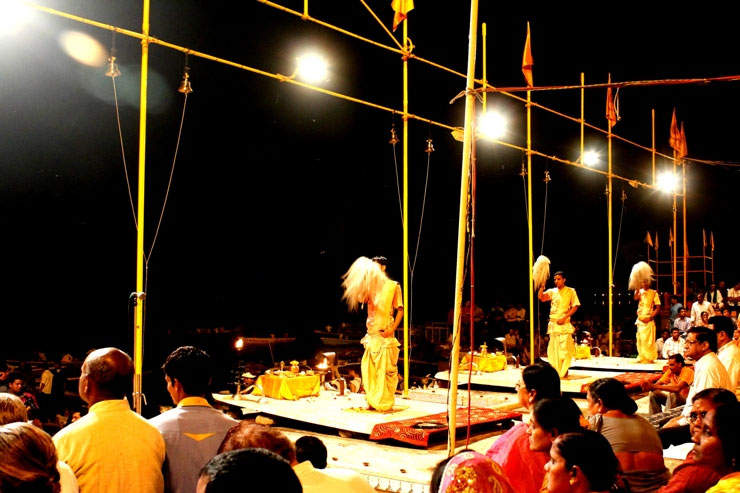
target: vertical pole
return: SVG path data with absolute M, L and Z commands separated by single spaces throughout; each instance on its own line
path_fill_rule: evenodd
M 608 120 L 608 163 L 607 186 L 606 197 L 607 195 L 608 253 L 608 298 L 607 302 L 608 310 L 609 336 L 609 356 L 613 356 L 613 291 L 612 242 L 612 124 L 611 120 Z
M 687 202 L 686 195 L 686 162 L 682 160 L 682 176 L 683 198 L 682 197 L 683 205 L 683 259 L 683 303 L 685 307 L 687 302 L 688 262 L 687 230 L 687 213 L 686 206 Z
M 134 318 L 134 373 L 133 398 L 135 411 L 140 414 L 142 410 L 143 338 L 145 294 L 144 289 L 144 227 L 146 134 L 147 88 L 148 66 L 148 44 L 150 4 L 149 0 L 143 0 L 143 9 L 142 33 L 144 37 L 141 42 L 142 46 L 142 54 L 140 88 L 140 120 L 139 143 L 139 164 L 137 206 L 136 286 L 136 300 Z
M 473 93 L 475 80 L 474 81 L 477 35 L 478 0 L 471 0 L 468 61 L 466 82 L 465 117 L 462 157 L 458 230 L 457 257 L 453 327 L 453 343 L 451 351 L 450 388 L 448 409 L 449 419 L 448 444 L 448 456 L 454 455 L 455 449 L 457 390 L 459 361 L 460 327 L 461 320 L 460 316 L 463 284 L 467 218 L 467 211 L 472 144 L 474 137 L 473 117 L 474 113 L 475 97 Z
M 403 65 L 403 131 L 404 135 L 403 142 L 403 224 L 404 228 L 403 237 L 403 257 L 404 261 L 403 280 L 404 286 L 403 293 L 405 312 L 403 320 L 404 344 L 404 376 L 403 395 L 408 398 L 409 392 L 409 386 L 408 386 L 410 370 L 409 351 L 409 316 L 405 313 L 410 313 L 409 308 L 409 271 L 410 265 L 408 251 L 408 157 L 408 142 L 409 138 L 408 123 L 408 55 L 406 51 L 408 48 L 408 19 L 403 20 L 403 44 L 404 48 Z
M 653 108 L 651 112 L 652 116 L 652 147 L 651 151 L 652 157 L 652 185 L 655 186 L 656 184 L 656 146 L 655 123 L 655 111 Z M 656 288 L 657 291 L 657 285 Z
M 532 267 L 534 263 L 533 254 L 532 195 L 532 165 L 531 142 L 531 91 L 527 90 L 527 206 L 528 248 L 529 309 L 530 319 L 530 364 L 534 364 L 534 316 L 533 318 L 534 308 L 533 272 Z
M 677 285 L 677 243 L 678 239 L 677 222 L 677 193 L 674 187 L 673 194 L 673 233 L 672 252 L 673 256 L 672 267 L 672 284 L 673 288 L 672 293 L 677 296 L 679 296 Z M 673 175 L 676 176 L 676 152 L 674 149 L 673 170 Z

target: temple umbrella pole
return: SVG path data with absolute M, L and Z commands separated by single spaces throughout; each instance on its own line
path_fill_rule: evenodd
M 403 44 L 404 48 L 403 63 L 403 132 L 404 136 L 403 141 L 403 246 L 404 270 L 403 279 L 404 287 L 403 291 L 404 315 L 403 319 L 404 347 L 404 369 L 403 396 L 408 397 L 409 393 L 410 356 L 409 351 L 409 316 L 411 312 L 409 308 L 409 272 L 408 223 L 408 142 L 409 138 L 408 123 L 408 38 L 408 18 L 403 20 Z
M 146 295 L 144 291 L 144 217 L 146 134 L 147 88 L 148 67 L 149 25 L 150 4 L 149 0 L 143 0 L 143 9 L 142 32 L 144 37 L 141 42 L 142 46 L 142 54 L 140 88 L 140 119 L 139 142 L 139 160 L 137 210 L 136 280 L 136 298 L 134 318 L 134 367 L 133 398 L 135 411 L 140 414 L 142 410 L 143 334 Z
M 448 438 L 448 456 L 454 455 L 455 449 L 457 390 L 457 375 L 459 364 L 460 326 L 461 319 L 460 315 L 464 275 L 464 265 L 467 223 L 467 210 L 471 160 L 471 154 L 473 138 L 473 120 L 475 100 L 474 91 L 474 77 L 476 54 L 477 30 L 478 0 L 471 0 L 468 62 L 466 82 L 465 117 L 462 157 L 461 176 L 457 260 L 453 325 L 453 343 L 451 351 L 450 388 L 448 416 L 449 425 Z

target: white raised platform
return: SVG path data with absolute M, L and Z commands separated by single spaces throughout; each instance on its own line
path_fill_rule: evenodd
M 592 358 L 572 360 L 571 368 L 603 371 L 616 371 L 621 373 L 628 372 L 662 372 L 664 367 L 667 365 L 667 360 L 657 360 L 653 363 L 637 363 L 635 358 L 601 356 Z

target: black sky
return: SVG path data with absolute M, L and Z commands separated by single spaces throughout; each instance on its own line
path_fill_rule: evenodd
M 149 262 L 147 332 L 155 342 L 196 327 L 244 325 L 249 332 L 300 332 L 349 319 L 340 302 L 339 277 L 357 255 L 386 255 L 392 276 L 401 280 L 401 226 L 393 148 L 387 143 L 393 122 L 400 133 L 401 117 L 191 56 L 192 84 L 172 187 L 158 238 Z M 0 198 L 3 232 L 5 332 L 22 347 L 125 344 L 130 330 L 128 296 L 135 288 L 135 229 L 125 181 L 110 79 L 98 68 L 84 68 L 61 52 L 57 39 L 62 30 L 81 30 L 110 47 L 110 32 L 39 12 L 22 35 L 6 36 L 0 46 Z M 673 3 L 628 2 L 605 7 L 553 4 L 546 7 L 481 2 L 479 17 L 488 29 L 488 79 L 497 86 L 522 85 L 521 60 L 527 21 L 531 23 L 536 85 L 576 84 L 584 71 L 587 83 L 618 81 L 736 75 L 738 42 L 729 5 L 707 1 L 679 11 Z M 397 55 L 256 2 L 152 1 L 150 35 L 163 40 L 269 72 L 290 74 L 298 49 L 315 45 L 330 54 L 333 69 L 328 89 L 401 110 L 401 63 Z M 410 246 L 413 259 L 424 196 L 426 200 L 414 278 L 413 321 L 444 320 L 453 299 L 460 174 L 461 145 L 440 128 L 412 120 L 410 127 Z M 535 255 L 539 254 L 544 225 L 544 250 L 556 269 L 564 268 L 586 304 L 607 284 L 605 178 L 540 158 L 533 159 Z M 526 226 L 520 152 L 485 144 L 479 147 L 475 294 L 480 303 L 527 301 Z M 668 154 L 668 131 L 673 107 L 685 123 L 690 157 L 740 163 L 736 144 L 737 82 L 700 85 L 622 89 L 620 93 L 622 120 L 613 131 L 626 138 L 650 147 L 650 111 L 655 108 L 657 149 Z M 171 168 L 184 98 L 176 92 L 184 63 L 184 54 L 152 44 L 150 54 L 147 178 L 146 252 L 150 248 Z M 691 165 L 688 218 L 691 254 L 701 252 L 701 228 L 714 232 L 717 276 L 734 283 L 740 272 L 732 254 L 736 227 L 732 210 L 738 172 L 732 167 Z M 671 216 L 670 199 L 655 192 L 614 182 L 614 210 L 617 289 L 624 289 L 631 266 L 645 257 L 645 230 L 658 231 L 665 259 Z M 417 55 L 462 73 L 466 69 L 470 9 L 467 2 L 418 2 L 409 16 L 409 32 Z M 462 125 L 464 103 L 448 103 L 464 86 L 464 79 L 413 61 L 410 65 L 410 113 L 451 125 Z M 122 76 L 116 79 L 129 178 L 136 192 L 140 42 L 118 34 L 116 44 Z M 310 15 L 385 44 L 390 41 L 358 1 L 311 1 Z M 139 32 L 142 6 L 137 3 L 58 0 L 43 5 Z M 534 149 L 575 160 L 580 132 L 575 124 L 534 111 Z M 650 182 L 649 156 L 615 144 L 615 173 Z M 579 92 L 534 93 L 533 100 L 573 116 L 579 116 Z M 524 146 L 525 113 L 521 104 L 499 95 L 488 100 L 512 113 L 511 142 Z M 586 92 L 587 121 L 604 129 L 604 89 Z M 389 0 L 367 2 L 388 26 L 392 18 Z M 434 143 L 426 191 L 427 154 L 422 152 L 430 135 Z M 282 5 L 301 12 L 304 2 L 283 0 Z M 552 176 L 545 201 L 544 170 Z M 605 150 L 605 137 L 588 135 Z M 618 198 L 625 189 L 624 213 Z M 401 148 L 395 154 L 400 173 Z

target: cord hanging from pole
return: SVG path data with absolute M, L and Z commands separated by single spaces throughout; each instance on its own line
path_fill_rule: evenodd
M 622 190 L 620 199 L 622 203 L 620 215 L 620 219 L 618 233 L 613 262 L 612 274 L 613 278 L 616 267 L 616 260 L 617 260 L 622 228 L 624 211 L 625 211 L 625 204 L 627 196 L 623 188 Z M 610 283 L 613 283 L 612 280 L 610 280 Z

